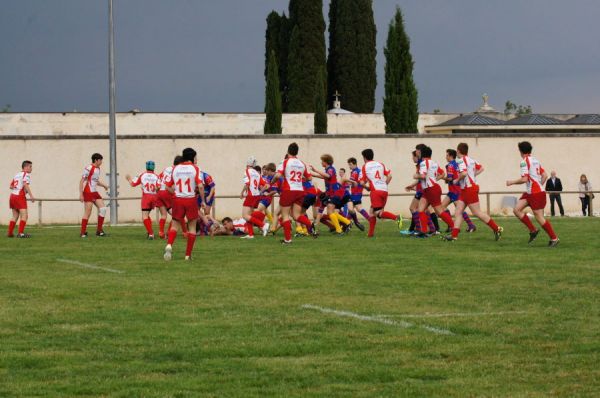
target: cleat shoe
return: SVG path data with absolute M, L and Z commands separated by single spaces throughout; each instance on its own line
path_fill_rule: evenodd
M 451 233 L 451 231 L 452 229 L 448 226 L 446 230 L 445 231 L 446 234 Z
M 501 239 L 502 233 L 503 231 L 503 227 L 498 227 L 498 230 L 496 231 L 494 231 L 495 241 L 497 241 Z
M 413 231 L 406 230 L 402 230 L 401 232 L 400 230 L 400 234 L 404 236 L 411 236 L 413 235 Z
M 430 238 L 428 237 L 432 236 L 427 233 L 422 232 L 418 232 L 413 235 L 416 238 Z
M 165 239 L 165 234 L 163 233 L 159 233 L 159 239 Z
M 163 257 L 165 261 L 170 261 L 172 258 L 172 246 L 169 244 L 167 244 L 165 248 L 165 249 Z
M 254 239 L 254 236 L 246 235 L 241 237 L 239 238 L 241 239 Z
M 453 242 L 457 240 L 458 239 L 454 237 L 450 234 L 442 236 L 441 235 L 441 239 L 445 241 Z
M 550 240 L 548 246 L 549 248 L 553 248 L 555 247 L 559 244 L 560 240 L 558 238 L 554 240 Z
M 352 224 L 344 224 L 342 227 L 342 232 L 343 234 L 347 234 L 350 230 L 352 226 Z
M 268 222 L 263 224 L 262 233 L 263 237 L 266 237 L 268 234 L 270 229 L 270 225 Z
M 29 238 L 32 236 L 29 234 L 25 233 L 21 233 L 16 235 L 16 238 Z
M 356 227 L 361 231 L 364 231 L 365 229 L 365 227 L 361 224 L 359 223 L 355 223 Z
M 184 260 L 187 261 L 191 261 L 192 259 L 192 257 L 190 256 L 185 256 Z
M 397 219 L 396 217 L 396 221 L 398 229 L 399 230 L 401 230 L 403 225 L 403 219 L 401 215 L 398 215 Z M 363 230 L 365 229 L 361 229 L 361 231 Z
M 88 236 L 88 232 L 86 232 L 80 235 L 82 236 L 79 237 L 83 238 L 87 238 Z
M 292 240 L 288 240 L 290 241 L 284 239 L 284 240 L 279 241 L 282 243 L 280 244 L 286 245 L 290 245 L 292 242 Z
M 147 237 L 148 240 L 154 240 L 154 235 L 150 235 L 150 233 Z
M 468 227 L 466 231 L 468 233 L 472 233 L 476 231 L 477 229 L 478 228 L 474 225 L 469 227 Z
M 98 237 L 105 237 L 107 236 L 105 232 L 102 230 L 98 231 L 96 233 L 97 238 Z
M 529 239 L 528 244 L 531 244 L 537 237 L 540 231 L 539 230 L 535 230 L 537 231 L 531 232 L 529 234 Z

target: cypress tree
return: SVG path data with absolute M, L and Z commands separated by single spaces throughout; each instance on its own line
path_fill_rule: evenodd
M 314 93 L 314 107 L 315 111 L 314 116 L 314 134 L 327 134 L 327 121 L 326 80 L 324 68 L 320 68 L 317 76 Z
M 385 94 L 383 108 L 383 112 L 386 125 L 386 133 L 417 133 L 418 111 L 418 96 L 413 77 L 413 62 L 410 50 L 410 41 L 404 29 L 403 17 L 400 8 L 397 8 L 395 17 L 390 24 L 386 46 L 384 50 L 386 59 L 385 72 Z
M 375 106 L 375 91 L 377 82 L 376 71 L 376 29 L 372 6 L 372 0 L 331 0 L 330 7 L 328 74 L 328 97 L 331 105 L 335 91 L 339 91 L 344 96 L 344 108 L 357 113 L 372 113 Z
M 288 112 L 301 112 L 314 113 L 314 90 L 319 69 L 325 66 L 325 44 L 324 40 L 325 24 L 322 11 L 323 5 L 321 0 L 290 0 L 290 20 L 292 28 L 290 37 L 287 70 L 288 100 Z
M 269 59 L 271 52 L 274 52 L 278 63 L 280 63 L 280 58 L 279 54 L 280 48 L 280 36 L 281 30 L 282 18 L 277 12 L 273 11 L 267 16 L 267 25 L 265 41 L 265 68 L 264 73 L 265 79 L 267 76 L 269 63 Z
M 264 126 L 264 134 L 282 134 L 282 113 L 281 94 L 280 89 L 278 68 L 275 51 L 271 50 L 269 57 L 267 76 L 265 108 L 266 118 Z
M 287 112 L 288 104 L 288 80 L 287 76 L 289 47 L 291 32 L 290 21 L 287 16 L 283 13 L 280 20 L 279 39 L 279 50 L 277 54 L 277 61 L 279 65 L 279 69 L 280 89 L 282 97 L 282 108 L 283 112 Z

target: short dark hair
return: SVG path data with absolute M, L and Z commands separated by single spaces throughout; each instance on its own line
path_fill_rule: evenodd
M 296 156 L 297 155 L 299 151 L 299 147 L 297 143 L 294 142 L 294 143 L 289 144 L 288 148 L 287 153 L 292 156 Z
M 22 162 L 22 168 L 24 168 L 29 165 L 32 165 L 32 162 L 28 160 L 26 160 Z
M 91 158 L 92 162 L 94 162 L 98 160 L 102 160 L 103 158 L 103 156 L 102 155 L 98 153 L 93 153 L 95 154 L 92 154 Z
M 425 144 L 421 143 L 419 144 L 417 144 L 415 148 L 417 150 L 422 151 L 423 148 L 428 147 Z
M 412 156 L 415 157 L 417 156 L 417 154 L 416 150 L 413 150 L 412 152 Z
M 374 156 L 374 153 L 372 149 L 366 149 L 361 152 L 361 153 L 364 159 L 369 160 L 373 160 Z
M 432 150 L 430 147 L 426 146 L 424 146 L 421 150 L 421 156 L 424 158 L 430 158 L 432 155 Z
M 451 149 L 447 149 L 446 152 L 449 155 L 454 159 L 457 157 L 457 153 L 456 150 Z
M 467 155 L 469 151 L 469 147 L 467 143 L 459 143 L 457 147 L 457 151 L 464 155 Z
M 174 157 L 173 165 L 177 165 L 183 162 L 184 160 L 182 156 L 178 155 Z
M 530 142 L 526 141 L 522 141 L 524 142 L 519 142 L 518 145 L 519 151 L 524 154 L 531 154 L 533 148 Z
M 230 217 L 226 217 L 222 219 L 221 222 L 222 223 L 228 222 L 232 222 L 232 219 Z
M 182 153 L 183 160 L 186 161 L 193 161 L 197 154 L 195 150 L 191 148 L 185 148 Z
M 345 168 L 344 168 L 340 168 L 339 171 L 343 171 L 345 174 L 346 170 Z
M 347 161 L 347 163 L 356 164 L 357 164 L 357 159 L 353 157 L 350 157 Z
M 260 165 L 256 165 L 255 167 L 254 165 L 254 169 L 258 172 L 261 173 L 262 171 L 262 169 Z

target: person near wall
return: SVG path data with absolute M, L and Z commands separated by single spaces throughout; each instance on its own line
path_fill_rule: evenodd
M 584 217 L 589 213 L 590 205 L 590 200 L 594 198 L 594 195 L 589 192 L 593 189 L 585 174 L 580 175 L 580 180 L 578 188 L 579 192 L 579 196 L 581 201 L 582 207 L 582 213 Z
M 550 178 L 546 181 L 545 191 L 550 192 L 549 196 L 551 204 L 551 216 L 555 216 L 555 201 L 558 205 L 559 210 L 561 216 L 564 216 L 564 209 L 562 204 L 561 195 L 560 193 L 550 193 L 553 192 L 559 192 L 563 191 L 561 180 L 556 176 L 556 172 L 552 170 Z

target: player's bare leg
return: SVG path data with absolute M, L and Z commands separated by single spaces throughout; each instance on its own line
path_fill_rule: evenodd
M 163 256 L 166 261 L 170 261 L 172 258 L 172 246 L 178 234 L 182 229 L 181 222 L 177 220 L 172 219 L 170 228 L 168 232 L 167 244 L 165 248 L 164 256 Z
M 478 217 L 482 221 L 487 225 L 494 231 L 495 241 L 500 239 L 503 228 L 498 226 L 492 218 L 487 214 L 481 210 L 480 204 L 478 201 L 477 203 L 469 204 L 468 207 L 474 216 Z M 462 218 L 462 212 L 456 216 Z
M 97 199 L 94 203 L 94 204 L 97 208 L 98 212 L 98 218 L 97 225 L 96 236 L 101 237 L 107 236 L 106 235 L 103 230 L 103 226 L 107 210 L 107 208 L 104 203 L 103 199 Z

